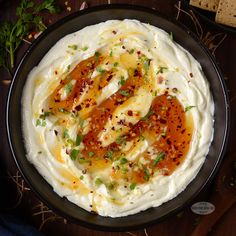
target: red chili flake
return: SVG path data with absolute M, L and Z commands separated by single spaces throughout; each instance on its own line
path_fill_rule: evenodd
M 80 111 L 82 109 L 81 105 L 79 105 L 74 108 L 78 111 Z
M 141 53 L 141 51 L 137 51 L 137 54 L 140 55 Z
M 129 116 L 132 116 L 133 114 L 132 110 L 129 110 L 128 113 Z

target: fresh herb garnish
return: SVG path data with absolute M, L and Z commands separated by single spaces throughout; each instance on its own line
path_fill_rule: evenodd
M 88 156 L 91 157 L 92 157 L 96 154 L 94 152 L 90 151 L 89 153 L 88 151 Z
M 147 73 L 148 69 L 149 70 L 151 59 L 149 59 L 145 57 L 143 60 L 143 67 L 146 73 Z
M 82 174 L 80 177 L 80 180 L 83 180 L 84 178 L 84 176 Z
M 124 76 L 121 76 L 121 78 L 119 82 L 118 81 L 118 85 L 124 86 L 122 85 L 124 85 L 126 81 Z
M 120 164 L 123 165 L 127 163 L 129 161 L 124 157 L 120 159 Z
M 17 20 L 14 22 L 5 22 L 0 24 L 0 67 L 4 67 L 11 74 L 15 64 L 15 53 L 25 37 L 29 34 L 33 27 L 34 28 L 39 31 L 42 31 L 46 29 L 46 27 L 43 22 L 42 17 L 38 15 L 42 10 L 47 10 L 51 13 L 57 13 L 60 9 L 55 4 L 55 0 L 46 0 L 41 3 L 37 5 L 32 1 L 26 0 L 22 0 L 19 6 L 17 7 L 16 12 Z
M 66 84 L 64 88 L 67 95 L 72 91 L 73 87 L 73 86 L 70 81 L 68 84 Z
M 116 62 L 114 63 L 114 67 L 116 67 L 120 64 L 117 62 Z
M 44 112 L 44 113 L 40 115 L 40 119 L 46 120 L 44 119 L 47 119 L 45 118 L 53 114 L 52 112 L 48 111 L 49 112 Z
M 68 45 L 68 49 L 69 48 L 73 50 L 77 50 L 78 48 L 78 46 L 76 45 Z
M 129 54 L 133 54 L 135 50 L 133 49 L 132 48 L 129 52 Z
M 157 155 L 153 162 L 154 166 L 156 166 L 160 161 L 164 159 L 165 155 L 165 153 L 163 152 L 161 152 L 158 154 Z
M 95 58 L 97 62 L 101 54 L 99 52 L 95 52 Z
M 143 177 L 145 181 L 148 181 L 150 178 L 150 173 L 148 169 L 146 167 L 144 170 L 144 176 Z
M 149 110 L 147 114 L 143 117 L 142 116 L 141 120 L 146 121 L 153 113 L 154 115 L 154 111 L 153 110 Z
M 116 139 L 116 143 L 120 145 L 123 144 L 127 143 L 126 142 L 126 138 L 124 136 L 120 136 Z
M 88 50 L 88 46 L 86 46 L 81 49 L 84 51 Z
M 46 121 L 41 119 L 37 119 L 36 122 L 36 126 L 40 126 L 45 127 L 46 125 Z
M 81 143 L 83 139 L 83 135 L 80 133 L 78 134 L 77 135 L 76 140 L 75 144 L 77 145 L 75 146 L 79 146 Z
M 108 159 L 113 160 L 113 151 L 109 150 L 105 155 Z
M 95 181 L 95 185 L 100 186 L 103 182 L 100 178 L 96 178 Z
M 106 71 L 100 67 L 98 67 L 97 66 L 96 71 L 100 73 L 104 73 Z
M 112 57 L 113 55 L 113 51 L 110 51 L 110 52 L 109 56 Z
M 64 129 L 62 137 L 64 138 L 62 139 L 66 139 L 71 137 L 69 135 L 68 131 L 69 133 L 68 129 Z
M 79 150 L 75 149 L 73 149 L 70 153 L 70 157 L 72 160 L 76 160 L 77 157 L 79 153 Z
M 130 184 L 129 188 L 131 189 L 129 190 L 134 190 L 136 187 L 136 183 L 131 183 L 133 184 Z
M 156 74 L 162 73 L 161 74 L 165 71 L 163 70 L 166 70 L 169 68 L 163 66 L 159 66 L 157 71 Z
M 196 106 L 189 106 L 185 107 L 185 112 L 186 112 L 195 107 Z
M 58 111 L 65 114 L 69 114 L 70 112 L 63 108 L 59 108 Z
M 119 94 L 121 94 L 121 95 L 126 97 L 130 96 L 130 94 L 128 90 L 119 90 Z
M 89 162 L 88 160 L 87 160 L 83 157 L 79 157 L 78 160 L 79 163 L 82 164 Z

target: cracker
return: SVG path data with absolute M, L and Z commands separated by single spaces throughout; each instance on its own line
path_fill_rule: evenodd
M 218 7 L 219 0 L 190 0 L 190 5 L 206 10 L 214 12 L 216 12 Z
M 236 27 L 236 0 L 220 0 L 219 3 L 217 11 L 215 21 L 216 19 L 216 22 L 226 25 L 234 27 Z

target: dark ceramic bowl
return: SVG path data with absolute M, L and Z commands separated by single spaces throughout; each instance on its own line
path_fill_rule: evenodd
M 228 99 L 226 94 L 222 76 L 214 60 L 208 51 L 192 33 L 175 21 L 167 19 L 155 11 L 133 6 L 121 5 L 106 5 L 78 12 L 63 19 L 51 26 L 35 41 L 27 52 L 17 68 L 9 93 L 7 105 L 7 129 L 10 146 L 16 163 L 22 174 L 30 186 L 36 193 L 44 203 L 64 217 L 85 226 L 99 230 L 121 231 L 140 228 L 161 220 L 181 209 L 189 203 L 209 181 L 212 177 L 220 163 L 224 152 L 227 138 L 229 118 Z M 28 75 L 32 68 L 36 66 L 52 46 L 60 39 L 64 36 L 87 26 L 111 19 L 126 19 L 124 18 L 135 19 L 154 25 L 161 28 L 168 32 L 172 32 L 175 40 L 192 54 L 201 64 L 204 72 L 210 84 L 211 91 L 214 98 L 215 106 L 214 138 L 205 162 L 197 176 L 188 186 L 186 189 L 175 198 L 158 207 L 149 209 L 143 212 L 125 217 L 117 218 L 104 217 L 90 213 L 82 209 L 65 199 L 56 194 L 52 188 L 29 162 L 26 158 L 26 152 L 22 136 L 21 103 L 22 92 Z

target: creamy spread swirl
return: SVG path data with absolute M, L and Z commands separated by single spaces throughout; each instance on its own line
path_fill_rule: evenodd
M 103 216 L 118 217 L 137 213 L 151 207 L 156 207 L 178 195 L 194 178 L 203 164 L 209 149 L 213 133 L 213 119 L 214 105 L 207 81 L 198 62 L 184 49 L 173 40 L 168 33 L 156 27 L 133 20 L 113 20 L 91 26 L 66 36 L 57 42 L 30 73 L 24 89 L 22 103 L 23 129 L 28 160 L 33 163 L 42 176 L 51 184 L 55 192 L 88 211 L 93 211 Z

